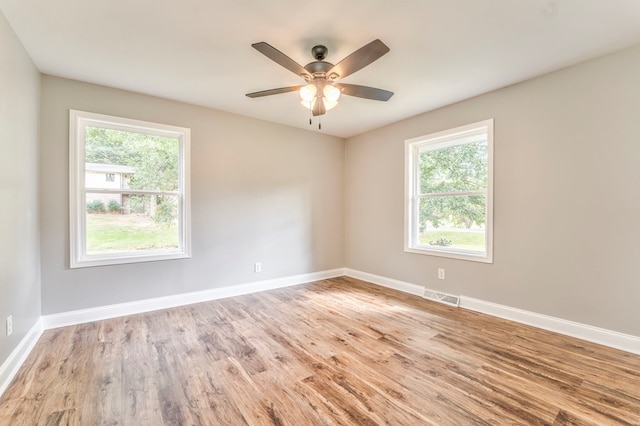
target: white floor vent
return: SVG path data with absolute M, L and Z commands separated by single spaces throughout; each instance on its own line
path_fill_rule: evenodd
M 457 307 L 459 306 L 459 296 L 456 296 L 427 289 L 424 290 L 423 298 L 437 302 Z

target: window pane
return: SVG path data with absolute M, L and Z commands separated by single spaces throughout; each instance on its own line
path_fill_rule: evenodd
M 493 240 L 492 235 L 493 205 L 493 118 L 482 121 L 405 140 L 405 216 L 405 252 L 490 263 L 492 263 Z
M 85 126 L 85 188 L 107 188 L 111 189 L 126 188 L 145 190 L 153 190 L 176 191 L 179 187 L 179 142 L 178 138 L 163 137 L 127 131 Z
M 80 111 L 70 110 L 70 239 L 70 267 L 74 268 L 186 258 L 190 257 L 189 189 L 190 129 L 182 127 Z
M 170 250 L 179 248 L 178 217 L 178 200 L 177 196 L 110 194 L 88 193 L 86 197 L 86 254 L 91 255 L 122 252 L 134 252 L 148 250 Z
M 487 185 L 487 145 L 486 139 L 483 141 L 437 149 L 429 149 L 429 145 L 419 148 L 419 190 L 421 194 L 436 193 L 444 193 L 485 189 Z
M 460 249 L 484 252 L 486 248 L 485 217 L 486 207 L 486 197 L 481 195 L 472 196 L 451 196 L 420 199 L 419 208 L 418 233 L 418 244 L 424 246 Z

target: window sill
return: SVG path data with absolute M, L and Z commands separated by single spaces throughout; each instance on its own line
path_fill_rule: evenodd
M 181 251 L 179 252 L 169 252 L 138 254 L 135 253 L 129 254 L 118 253 L 111 256 L 107 256 L 103 255 L 99 256 L 87 256 L 81 259 L 72 260 L 70 267 L 72 269 L 88 267 L 105 266 L 113 265 L 137 263 L 170 260 L 190 258 L 190 254 Z
M 493 263 L 492 256 L 488 256 L 484 253 L 467 252 L 455 250 L 409 247 L 405 247 L 404 252 L 441 257 L 484 263 Z

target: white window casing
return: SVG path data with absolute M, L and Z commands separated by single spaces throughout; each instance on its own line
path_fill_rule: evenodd
M 405 223 L 404 248 L 405 252 L 444 257 L 488 263 L 492 263 L 493 243 L 493 118 L 483 121 L 439 132 L 410 139 L 405 141 Z M 485 199 L 484 211 L 485 211 L 483 227 L 477 227 L 474 232 L 479 233 L 484 232 L 484 247 L 468 247 L 452 245 L 439 245 L 425 242 L 420 228 L 426 225 L 420 222 L 420 203 L 426 200 L 447 199 L 452 199 L 457 197 L 472 197 Z M 465 145 L 478 144 L 483 146 L 486 140 L 486 187 L 476 188 L 472 187 L 439 192 L 422 192 L 419 157 L 423 154 Z M 434 232 L 438 231 L 438 227 L 431 227 L 430 230 Z M 445 238 L 443 244 L 452 243 Z
M 190 129 L 176 126 L 154 123 L 75 110 L 70 110 L 69 139 L 69 159 L 70 177 L 69 181 L 70 221 L 70 268 L 76 268 L 186 258 L 191 257 L 190 200 Z M 122 184 L 100 187 L 86 187 L 85 177 L 87 173 L 85 161 L 85 132 L 87 127 L 106 129 L 176 139 L 178 147 L 178 188 L 174 191 L 167 191 L 151 189 L 132 189 Z M 144 195 L 174 197 L 177 201 L 177 247 L 158 249 L 96 253 L 87 253 L 87 193 L 112 197 L 120 195 Z

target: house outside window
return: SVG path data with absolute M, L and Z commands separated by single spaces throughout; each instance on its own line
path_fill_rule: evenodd
M 414 253 L 491 263 L 493 247 L 493 119 L 415 138 L 405 141 L 405 251 Z
M 190 256 L 189 172 L 190 130 L 186 128 L 71 110 L 70 115 L 70 243 L 72 268 L 184 258 Z

